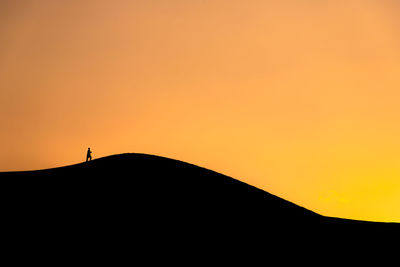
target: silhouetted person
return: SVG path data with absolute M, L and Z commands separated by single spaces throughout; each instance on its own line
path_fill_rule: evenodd
M 89 146 L 87 153 L 86 162 L 90 160 L 91 162 L 92 159 L 92 155 L 91 157 L 92 151 L 91 152 L 90 148 Z

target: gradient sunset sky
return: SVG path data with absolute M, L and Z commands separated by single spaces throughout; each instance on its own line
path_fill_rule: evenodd
M 186 161 L 236 178 L 324 215 L 367 220 L 400 222 L 400 1 L 388 0 L 149 0 L 116 1 L 94 0 L 43 0 L 29 1 L 1 0 L 0 9 L 0 171 L 40 169 L 76 163 L 85 160 L 87 147 L 91 147 L 95 158 L 117 153 L 134 152 L 154 154 Z

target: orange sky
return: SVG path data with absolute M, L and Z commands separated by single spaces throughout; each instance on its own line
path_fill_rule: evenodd
M 379 221 L 400 221 L 400 19 L 400 2 L 389 0 L 329 0 L 325 1 L 297 0 L 210 0 L 54 1 L 50 0 L 26 1 L 1 0 L 0 8 L 0 171 L 48 168 L 84 161 L 87 147 L 92 147 L 94 157 L 127 152 L 149 153 L 175 158 L 205 167 L 239 179 L 325 215 Z

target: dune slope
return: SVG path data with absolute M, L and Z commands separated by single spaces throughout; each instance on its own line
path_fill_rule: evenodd
M 367 222 L 325 217 L 240 181 L 201 167 L 171 159 L 143 154 L 120 154 L 97 159 L 90 162 L 57 168 L 37 171 L 0 173 L 1 190 L 7 222 L 14 228 L 26 233 L 38 232 L 51 233 L 66 238 L 88 236 L 92 241 L 100 238 L 123 239 L 129 237 L 143 241 L 184 240 L 185 244 L 198 244 L 199 240 L 210 239 L 225 243 L 264 237 L 291 240 L 301 238 L 348 240 L 354 241 L 364 237 L 394 237 L 400 233 L 400 224 Z

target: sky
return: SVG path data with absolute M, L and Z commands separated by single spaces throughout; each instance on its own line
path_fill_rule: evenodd
M 400 222 L 400 18 L 400 2 L 392 0 L 145 0 L 83 0 L 1 0 L 0 8 L 0 171 L 41 169 L 77 163 L 85 160 L 87 147 L 91 147 L 93 158 L 128 152 L 155 154 L 193 163 L 236 178 L 323 215 L 363 220 Z

